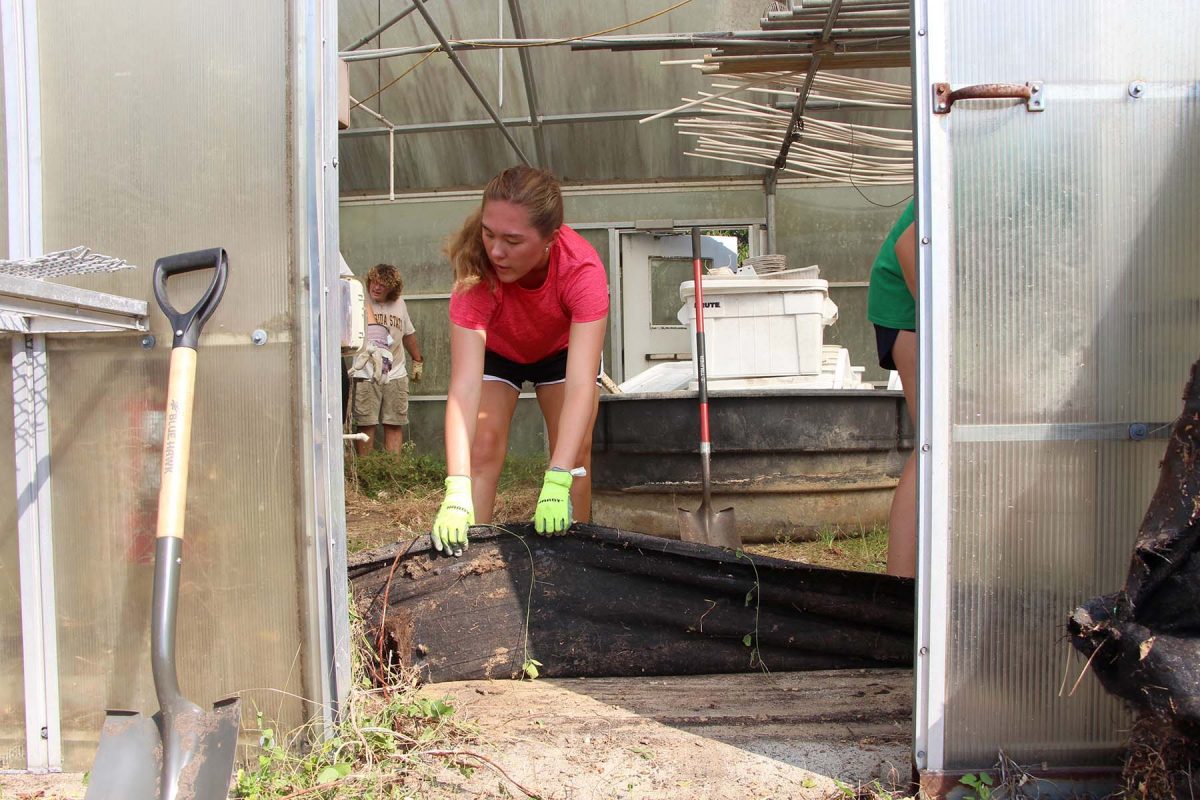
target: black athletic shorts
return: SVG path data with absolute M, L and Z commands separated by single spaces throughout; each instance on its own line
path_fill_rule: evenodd
M 892 351 L 900 329 L 886 327 L 874 325 L 876 336 L 878 362 L 881 367 L 888 370 L 896 370 L 897 368 L 892 357 Z M 913 329 L 903 329 L 914 333 Z
M 524 364 L 510 360 L 489 350 L 485 350 L 484 374 L 482 378 L 486 381 L 502 381 L 520 391 L 523 383 L 527 381 L 533 383 L 535 387 L 565 382 L 567 362 L 567 350 L 565 349 L 540 361 L 530 364 Z M 603 372 L 603 363 L 599 369 Z

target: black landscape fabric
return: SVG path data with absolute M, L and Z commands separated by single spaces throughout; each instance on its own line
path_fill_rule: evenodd
M 1200 362 L 1195 363 L 1185 390 L 1183 412 L 1174 424 L 1161 467 L 1159 483 L 1141 525 L 1123 590 L 1090 600 L 1072 613 L 1067 624 L 1074 646 L 1091 660 L 1091 667 L 1107 690 L 1129 701 L 1140 710 L 1173 720 L 1182 732 L 1194 737 L 1200 734 L 1200 556 L 1200 474 L 1196 462 L 1200 449 Z
M 349 566 L 356 599 L 370 639 L 384 662 L 418 667 L 428 682 L 516 677 L 532 659 L 544 677 L 600 677 L 724 673 L 757 670 L 792 670 L 909 666 L 913 656 L 914 588 L 913 580 L 823 568 L 586 524 L 575 524 L 566 536 L 540 537 L 527 525 L 471 529 L 471 547 L 458 559 L 438 556 L 426 537 L 358 554 Z

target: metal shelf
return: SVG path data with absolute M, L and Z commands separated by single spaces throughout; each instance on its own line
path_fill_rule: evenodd
M 148 305 L 146 301 L 47 282 L 39 279 L 0 274 L 0 330 L 17 333 L 37 334 L 138 331 L 148 331 Z

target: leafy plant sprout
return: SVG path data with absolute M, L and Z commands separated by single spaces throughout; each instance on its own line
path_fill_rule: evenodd
M 750 655 L 750 667 L 758 666 L 763 672 L 770 672 L 762 659 L 759 643 L 759 623 L 761 607 L 761 585 L 756 566 L 752 558 L 742 550 L 738 548 L 735 552 L 736 559 L 745 559 L 752 569 L 754 576 L 754 584 L 745 597 L 745 606 L 749 606 L 753 598 L 755 605 L 755 612 L 754 631 L 743 636 L 743 644 L 751 648 Z

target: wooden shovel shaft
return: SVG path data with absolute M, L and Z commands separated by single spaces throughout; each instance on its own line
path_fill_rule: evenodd
M 166 537 L 183 538 L 186 503 L 197 351 L 186 347 L 176 347 L 171 350 L 169 380 L 156 536 L 160 539 Z

